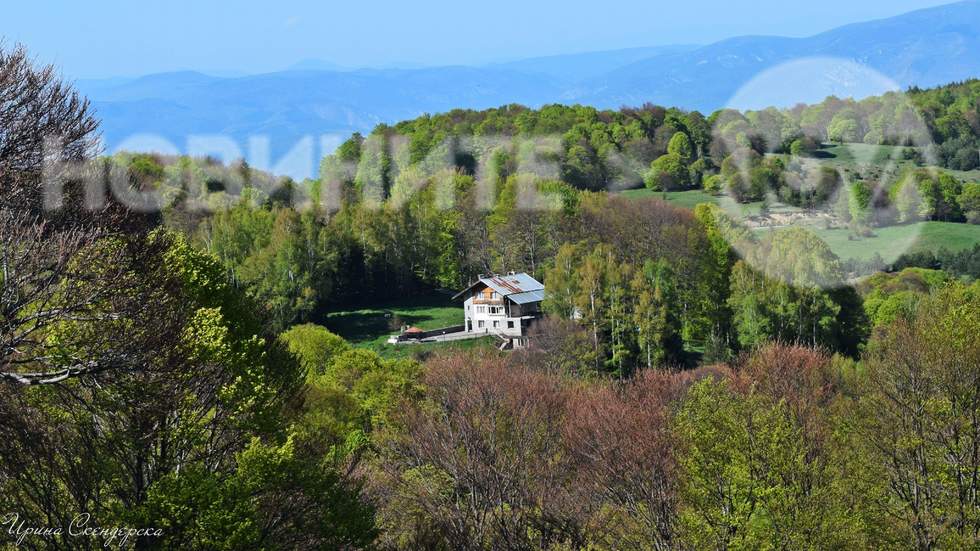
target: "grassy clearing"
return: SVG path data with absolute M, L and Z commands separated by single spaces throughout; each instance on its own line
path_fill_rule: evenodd
M 480 349 L 495 350 L 496 338 L 487 338 L 441 343 L 429 343 L 414 345 L 391 345 L 386 342 L 389 336 L 398 333 L 403 325 L 414 326 L 427 330 L 459 325 L 463 323 L 462 303 L 452 302 L 448 294 L 433 292 L 416 295 L 402 299 L 355 310 L 332 312 L 322 321 L 323 325 L 355 346 L 370 349 L 387 358 L 410 358 L 432 353 Z
M 814 226 L 808 227 L 823 240 L 839 258 L 866 261 L 871 260 L 877 253 L 887 263 L 894 262 L 902 253 L 926 250 L 937 251 L 944 248 L 954 252 L 971 248 L 980 241 L 980 225 L 931 221 L 912 224 L 875 228 L 873 237 L 855 237 L 849 229 L 828 229 Z M 763 229 L 756 230 L 761 234 L 768 231 L 780 231 L 780 229 Z
M 427 330 L 463 324 L 463 312 L 461 304 L 452 302 L 447 294 L 432 292 L 407 297 L 403 299 L 354 310 L 333 312 L 327 315 L 323 321 L 323 325 L 346 340 L 356 345 L 382 345 L 390 335 L 399 333 L 403 325 L 414 326 Z
M 624 191 L 621 193 L 624 197 L 635 199 L 653 197 L 666 199 L 666 201 L 679 207 L 688 208 L 693 209 L 698 203 L 718 203 L 719 198 L 709 194 L 701 190 L 695 190 L 672 192 L 665 192 L 656 191 L 645 188 Z
M 727 196 L 717 196 L 709 194 L 701 190 L 695 190 L 668 192 L 655 191 L 644 188 L 620 192 L 622 196 L 633 199 L 653 197 L 665 200 L 672 205 L 683 208 L 692 209 L 699 203 L 711 203 L 721 206 L 728 212 L 745 216 L 758 215 L 763 202 L 758 202 L 739 204 Z M 775 212 L 798 210 L 791 206 L 777 203 L 770 206 L 770 210 Z
M 931 221 L 913 224 L 878 228 L 873 229 L 875 237 L 849 239 L 850 231 L 846 229 L 831 229 L 813 228 L 814 232 L 821 237 L 841 259 L 851 259 L 870 260 L 877 253 L 887 262 L 892 262 L 903 253 L 925 250 L 937 251 L 944 248 L 954 252 L 970 248 L 980 241 L 980 225 Z

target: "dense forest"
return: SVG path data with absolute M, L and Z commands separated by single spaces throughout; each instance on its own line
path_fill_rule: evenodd
M 955 549 L 976 547 L 980 534 L 980 249 L 909 254 L 874 275 L 855 279 L 829 247 L 806 228 L 756 233 L 713 203 L 683 210 L 655 197 L 629 198 L 612 191 L 644 186 L 661 191 L 702 187 L 749 201 L 756 192 L 817 209 L 835 209 L 843 197 L 853 215 L 879 202 L 875 217 L 851 216 L 854 229 L 926 218 L 976 221 L 976 184 L 946 170 L 972 170 L 958 152 L 977 145 L 975 82 L 908 94 L 915 111 L 896 94 L 857 102 L 838 99 L 782 111 L 697 113 L 650 106 L 613 112 L 555 105 L 536 110 L 516 106 L 427 116 L 352 137 L 322 163 L 320 178 L 300 183 L 269 176 L 244 164 L 143 154 L 98 155 L 96 118 L 87 102 L 21 49 L 0 50 L 0 347 L 0 520 L 4 542 L 40 549 L 96 549 L 106 545 L 144 549 Z M 331 310 L 438 288 L 458 289 L 481 272 L 525 270 L 546 282 L 546 316 L 534 326 L 529 348 L 508 353 L 491 349 L 394 359 L 351 345 L 319 324 Z M 819 166 L 794 181 L 792 160 L 815 158 L 825 140 L 893 146 L 916 165 L 899 173 L 844 175 Z M 96 533 L 82 538 L 37 527 L 72 525 L 82 513 Z M 116 192 L 92 199 L 92 182 Z M 49 136 L 61 137 L 57 152 L 44 149 Z

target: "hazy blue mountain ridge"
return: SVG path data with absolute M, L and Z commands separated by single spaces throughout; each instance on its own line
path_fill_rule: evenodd
M 367 131 L 380 122 L 392 123 L 422 114 L 460 108 L 480 109 L 517 102 L 534 107 L 553 102 L 580 103 L 612 108 L 649 102 L 709 112 L 725 105 L 740 88 L 758 74 L 791 61 L 815 57 L 840 58 L 873 68 L 902 87 L 935 85 L 980 76 L 980 0 L 969 0 L 881 20 L 843 26 L 811 37 L 748 36 L 732 38 L 701 47 L 686 45 L 653 47 L 541 57 L 477 67 L 452 66 L 423 68 L 316 70 L 331 65 L 311 59 L 297 64 L 294 70 L 232 78 L 212 76 L 190 71 L 99 81 L 79 81 L 78 87 L 92 99 L 102 121 L 105 141 L 110 150 L 128 136 L 139 133 L 161 135 L 182 148 L 188 134 L 226 135 L 244 144 L 247 137 L 260 134 L 271 138 L 275 150 L 285 150 L 304 136 L 345 135 L 353 131 Z M 789 102 L 817 100 L 824 87 L 810 82 L 799 98 Z M 790 95 L 801 86 L 791 76 L 783 79 Z M 853 95 L 864 93 L 860 86 L 853 87 Z

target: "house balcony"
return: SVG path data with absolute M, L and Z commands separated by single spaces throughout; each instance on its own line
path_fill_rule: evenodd
M 504 303 L 503 299 L 474 299 L 472 304 L 479 305 L 485 305 L 502 306 Z

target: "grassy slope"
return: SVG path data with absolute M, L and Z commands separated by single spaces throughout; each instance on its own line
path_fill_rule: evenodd
M 718 197 L 708 194 L 701 190 L 695 190 L 676 192 L 669 192 L 665 193 L 643 188 L 624 191 L 621 194 L 626 197 L 635 199 L 649 197 L 666 198 L 667 201 L 675 206 L 693 209 L 697 204 L 706 202 L 711 203 L 718 203 Z
M 332 312 L 321 322 L 330 330 L 356 346 L 371 349 L 388 358 L 410 357 L 423 352 L 450 350 L 461 350 L 494 346 L 493 339 L 478 339 L 446 343 L 434 343 L 415 345 L 390 345 L 385 342 L 391 334 L 398 334 L 402 325 L 416 326 L 427 330 L 463 324 L 462 304 L 451 301 L 449 296 L 439 293 L 425 293 L 379 305 L 355 310 Z
M 669 203 L 678 207 L 692 209 L 699 203 L 712 203 L 722 206 L 728 213 L 738 213 L 743 216 L 751 216 L 758 215 L 762 202 L 739 204 L 726 196 L 715 196 L 700 190 L 695 190 L 672 192 L 665 193 L 642 188 L 620 192 L 623 196 L 635 199 L 650 197 L 665 199 Z M 779 203 L 770 204 L 770 212 L 784 212 L 799 211 L 796 207 Z
M 852 258 L 870 260 L 876 252 L 887 262 L 893 261 L 903 253 L 924 250 L 937 251 L 944 248 L 954 251 L 958 251 L 969 248 L 980 242 L 980 225 L 943 222 L 922 222 L 914 224 L 879 228 L 874 228 L 875 237 L 852 240 L 847 239 L 851 232 L 845 229 L 813 229 L 831 248 L 842 259 Z

